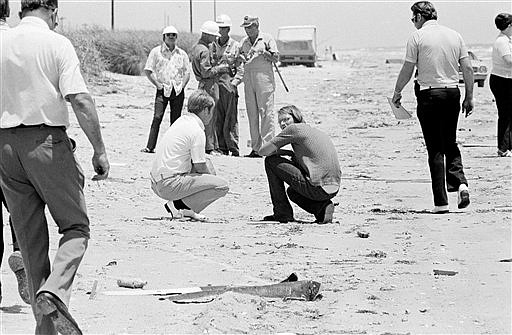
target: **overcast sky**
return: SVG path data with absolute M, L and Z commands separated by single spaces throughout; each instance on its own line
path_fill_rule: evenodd
M 407 38 L 414 29 L 411 19 L 410 7 L 414 1 L 353 1 L 333 0 L 329 1 L 315 0 L 300 1 L 200 0 L 192 0 L 193 24 L 193 31 L 197 33 L 203 21 L 214 19 L 214 7 L 217 15 L 224 13 L 230 16 L 233 21 L 232 33 L 244 35 L 243 29 L 239 27 L 244 15 L 249 14 L 260 17 L 260 29 L 275 36 L 279 26 L 294 25 L 316 25 L 318 29 L 318 42 L 320 50 L 328 46 L 339 49 L 404 46 Z M 479 1 L 454 0 L 450 1 L 433 1 L 438 13 L 440 23 L 459 31 L 468 44 L 482 43 L 491 45 L 498 32 L 494 24 L 494 17 L 501 12 L 512 12 L 512 1 Z M 176 26 L 179 31 L 190 31 L 189 0 L 114 0 L 114 23 L 116 29 L 130 29 L 161 30 L 167 23 Z M 85 24 L 103 26 L 110 29 L 111 21 L 111 0 L 59 0 L 59 15 L 64 18 L 62 23 L 66 28 L 79 26 Z M 11 0 L 11 17 L 8 22 L 13 26 L 18 23 L 19 0 Z

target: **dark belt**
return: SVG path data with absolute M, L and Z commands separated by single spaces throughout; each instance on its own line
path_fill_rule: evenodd
M 59 128 L 63 130 L 67 130 L 65 126 L 51 126 L 44 124 L 42 124 L 30 125 L 21 124 L 17 126 L 12 128 L 20 129 L 29 128 Z

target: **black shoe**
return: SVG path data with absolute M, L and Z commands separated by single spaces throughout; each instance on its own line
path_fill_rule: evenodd
M 51 293 L 45 291 L 39 293 L 36 297 L 36 308 L 43 315 L 50 317 L 56 329 L 60 334 L 73 335 L 83 335 L 77 323 L 70 314 L 66 305 L 58 298 Z
M 253 150 L 250 154 L 244 156 L 244 157 L 255 158 L 261 158 L 262 156 L 257 153 L 257 152 Z
M 229 150 L 227 150 L 219 149 L 219 152 L 223 155 L 227 155 L 225 156 L 229 155 Z
M 288 219 L 284 218 L 278 218 L 273 215 L 267 215 L 261 220 L 264 221 L 268 221 L 277 222 L 275 221 L 282 223 L 294 222 L 295 220 L 292 218 Z
M 332 223 L 334 210 L 334 205 L 330 200 L 329 202 L 326 207 L 325 207 L 321 213 L 317 218 L 315 222 L 319 224 L 323 224 Z
M 141 148 L 141 152 L 146 153 L 155 153 L 154 149 L 150 149 L 146 147 L 142 149 Z
M 20 251 L 15 251 L 8 257 L 8 263 L 11 269 L 15 275 L 17 280 L 18 286 L 18 292 L 20 296 L 25 303 L 30 305 L 30 298 L 28 286 L 28 281 L 26 273 L 24 267 L 22 256 Z
M 467 190 L 462 190 L 458 192 L 458 208 L 461 209 L 468 207 L 469 203 L 470 205 L 470 200 L 469 191 Z
M 239 157 L 240 155 L 239 151 L 231 151 L 231 155 L 234 157 Z

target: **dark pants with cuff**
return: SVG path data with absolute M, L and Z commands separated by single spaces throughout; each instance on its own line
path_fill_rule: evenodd
M 457 127 L 460 109 L 460 92 L 458 88 L 442 88 L 428 89 L 420 91 L 417 84 L 415 90 L 417 101 L 417 114 L 422 130 L 428 154 L 428 163 L 429 165 L 435 206 L 441 206 L 448 205 L 448 201 L 447 192 L 456 192 L 461 184 L 467 184 L 463 169 L 461 154 L 456 142 Z
M 238 110 L 237 106 L 238 104 L 238 92 L 234 92 L 228 91 L 223 85 L 219 84 L 219 99 L 216 105 L 217 117 L 217 134 L 219 150 L 225 153 L 230 152 L 234 154 L 239 154 L 239 147 Z
M 497 140 L 497 146 L 499 150 L 504 152 L 508 150 L 512 150 L 512 78 L 505 78 L 491 74 L 489 82 L 491 91 L 495 98 L 498 111 Z
M 170 96 L 165 98 L 163 89 L 156 91 L 155 101 L 154 106 L 154 113 L 153 120 L 151 125 L 150 132 L 148 140 L 146 147 L 150 150 L 154 150 L 156 146 L 157 141 L 161 123 L 162 122 L 167 105 L 169 104 L 170 108 L 170 124 L 172 125 L 181 115 L 182 110 L 184 102 L 185 95 L 184 90 L 179 94 L 177 96 L 174 87 Z
M 276 155 L 265 157 L 265 169 L 268 179 L 271 198 L 273 206 L 273 213 L 276 219 L 286 219 L 291 221 L 293 218 L 293 210 L 289 201 L 290 200 L 309 213 L 313 214 L 317 220 L 322 220 L 325 209 L 331 202 L 330 200 L 338 193 L 329 194 L 320 186 L 315 186 L 311 184 L 298 164 L 284 157 Z M 290 186 L 285 191 L 285 183 Z
M 32 307 L 36 320 L 36 334 L 56 334 L 56 330 L 50 317 L 40 315 L 35 307 L 35 297 L 38 292 L 49 292 L 56 296 L 65 304 L 69 306 L 73 280 L 87 247 L 89 238 L 89 224 L 83 191 L 84 175 L 72 152 L 72 145 L 63 127 L 50 127 L 42 125 L 16 128 L 0 129 L 0 180 L 11 215 L 15 232 L 19 243 L 28 280 L 28 285 Z M 53 264 L 49 261 L 49 239 L 48 228 L 45 212 L 46 206 L 52 216 L 61 235 Z

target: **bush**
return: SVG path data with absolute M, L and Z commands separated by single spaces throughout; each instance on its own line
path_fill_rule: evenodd
M 81 63 L 82 72 L 86 78 L 98 76 L 105 70 L 117 73 L 131 75 L 140 75 L 143 71 L 144 66 L 148 55 L 151 49 L 162 43 L 162 36 L 160 31 L 116 30 L 113 31 L 95 26 L 82 26 L 80 29 L 67 31 L 62 33 L 69 38 L 75 47 Z M 199 38 L 199 35 L 184 32 L 180 32 L 178 39 L 178 46 L 188 53 Z

